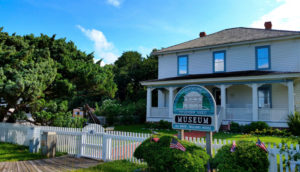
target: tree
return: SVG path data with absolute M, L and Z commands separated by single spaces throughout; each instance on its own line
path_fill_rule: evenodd
M 146 94 L 145 93 L 145 88 L 139 83 L 142 81 L 157 78 L 157 72 L 158 60 L 157 56 L 148 56 L 148 58 L 143 58 L 141 54 L 135 51 L 128 51 L 123 53 L 121 57 L 116 61 L 114 65 L 115 81 L 118 86 L 117 97 L 122 101 L 128 100 L 129 101 L 136 101 L 145 98 Z
M 34 115 L 34 118 L 42 124 L 48 125 L 49 123 L 42 120 L 43 116 L 37 112 L 43 113 L 48 112 L 52 115 L 51 119 L 54 119 L 53 115 L 62 112 L 66 116 L 70 116 L 69 112 L 73 107 L 80 106 L 87 102 L 93 104 L 98 101 L 108 98 L 113 98 L 117 89 L 114 79 L 113 66 L 108 66 L 102 67 L 98 64 L 94 64 L 93 60 L 94 56 L 78 50 L 72 41 L 67 42 L 66 39 L 55 39 L 55 34 L 51 37 L 42 34 L 36 37 L 32 34 L 23 36 L 11 35 L 5 32 L 2 32 L 3 28 L 0 28 L 0 96 L 7 103 L 6 107 L 0 107 L 0 122 L 10 114 L 9 117 L 12 122 L 26 110 L 28 110 Z M 37 102 L 43 100 L 47 102 L 53 101 L 56 104 L 66 101 L 68 109 L 64 110 L 58 109 L 54 112 L 50 112 L 42 108 L 35 108 Z M 51 121 L 49 125 L 61 125 Z M 9 112 L 9 108 L 14 108 L 15 112 Z

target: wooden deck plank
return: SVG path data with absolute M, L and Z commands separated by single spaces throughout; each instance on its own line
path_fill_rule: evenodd
M 70 156 L 62 156 L 64 157 L 60 157 L 48 159 L 34 160 L 28 161 L 8 162 L 0 162 L 0 171 L 7 172 L 53 172 L 68 171 L 77 169 L 82 168 L 86 168 L 98 165 L 101 161 L 85 158 L 78 158 Z

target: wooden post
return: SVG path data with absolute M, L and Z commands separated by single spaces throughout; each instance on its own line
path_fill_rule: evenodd
M 211 156 L 209 157 L 212 157 L 212 132 L 210 131 L 211 132 L 206 132 L 206 146 L 207 154 Z
M 178 130 L 178 137 L 180 140 L 184 140 L 184 130 Z
M 45 132 L 42 134 L 41 147 L 41 151 L 42 155 L 46 155 L 49 159 L 50 156 L 51 158 L 55 157 L 56 150 L 56 146 L 57 140 L 56 132 Z

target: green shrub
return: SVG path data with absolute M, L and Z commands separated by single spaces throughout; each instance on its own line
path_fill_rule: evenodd
M 164 135 L 159 135 L 160 140 L 158 142 L 150 141 L 150 139 L 145 140 L 139 147 L 135 150 L 134 155 L 136 158 L 144 160 L 148 165 L 150 171 L 157 172 L 165 171 L 168 172 L 199 172 L 205 171 L 205 166 L 209 159 L 209 157 L 203 148 L 200 147 L 186 141 L 178 141 L 186 148 L 186 152 L 176 149 L 170 149 L 170 142 L 174 136 Z
M 258 135 L 262 135 L 277 136 L 292 136 L 292 133 L 287 131 L 287 130 L 284 129 L 282 130 L 270 128 L 268 129 L 258 130 L 258 129 L 254 131 L 251 131 L 250 134 Z
M 230 127 L 230 132 L 237 133 L 243 132 L 241 131 L 241 127 L 238 123 L 234 122 L 231 122 Z
M 288 123 L 289 129 L 293 135 L 298 136 L 300 136 L 300 116 L 299 112 L 295 112 L 295 114 L 293 115 L 289 115 L 288 118 Z
M 243 131 L 245 133 L 250 133 L 252 131 L 267 129 L 268 129 L 270 128 L 266 122 L 260 121 L 255 121 L 257 122 L 252 122 L 248 125 L 245 125 Z
M 237 149 L 233 152 L 230 151 L 232 145 L 224 145 L 218 152 L 215 156 L 212 161 L 212 166 L 218 170 L 220 172 L 239 172 L 243 171 L 252 172 L 266 172 L 268 171 L 269 163 L 267 153 L 265 152 L 254 143 L 252 142 L 248 142 L 242 141 L 244 142 L 238 142 L 236 148 Z
M 172 123 L 167 121 L 161 120 L 158 122 L 148 122 L 146 123 L 146 127 L 150 129 L 172 129 Z

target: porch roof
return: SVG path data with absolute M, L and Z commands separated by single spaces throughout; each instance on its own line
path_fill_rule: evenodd
M 224 82 L 234 80 L 246 80 L 251 79 L 249 80 L 264 79 L 280 79 L 289 78 L 300 77 L 300 72 L 292 72 L 272 71 L 250 70 L 246 70 L 248 71 L 239 71 L 229 72 L 219 73 L 197 74 L 193 74 L 181 76 L 165 78 L 152 80 L 143 81 L 141 85 L 158 85 L 162 84 L 164 85 L 168 83 L 171 84 L 173 83 L 177 83 L 181 81 L 185 83 L 202 82 L 219 81 Z

